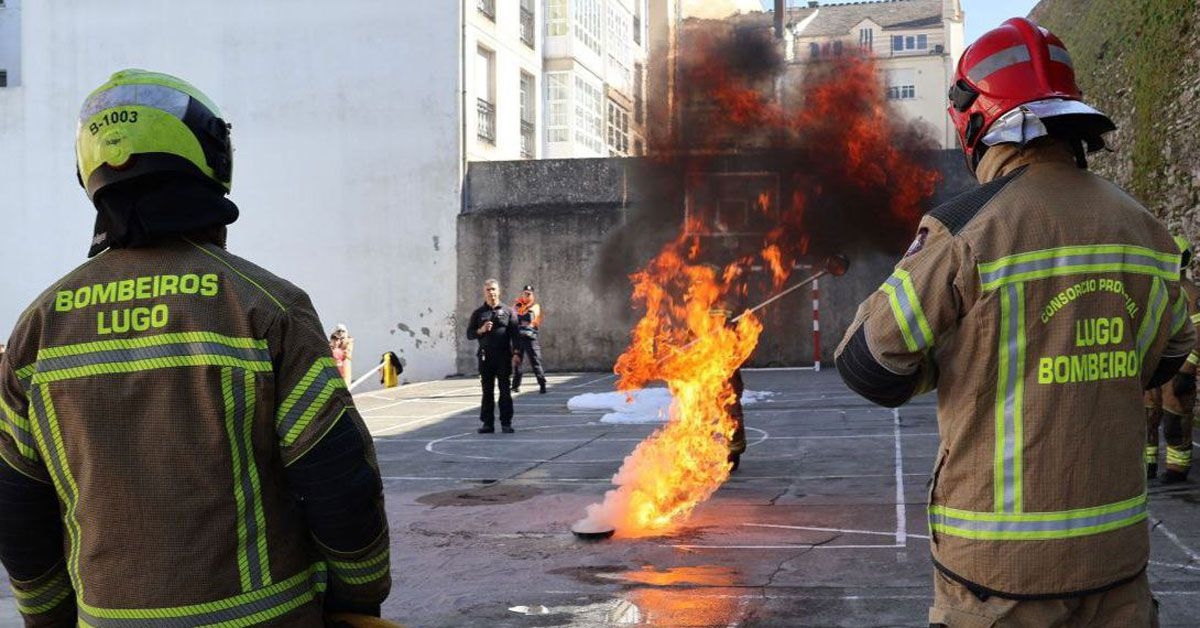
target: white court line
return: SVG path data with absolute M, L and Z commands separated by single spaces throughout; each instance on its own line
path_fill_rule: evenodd
M 700 598 L 748 600 L 770 599 L 789 600 L 835 600 L 858 601 L 889 600 L 931 600 L 931 595 L 842 595 L 838 596 L 773 594 L 769 593 L 743 595 L 725 594 L 711 594 L 705 593 L 694 585 L 689 584 L 684 586 L 659 587 L 660 589 L 689 591 L 688 596 Z M 593 592 L 547 590 L 547 594 L 582 596 L 594 594 Z M 728 588 L 733 585 L 704 585 L 709 589 Z M 740 588 L 746 588 L 743 584 Z
M 412 399 L 399 400 L 399 403 L 416 403 L 439 404 L 443 405 L 452 404 L 467 404 L 478 403 L 478 400 L 468 400 L 464 399 L 460 400 L 443 399 L 437 398 L 414 398 Z
M 1188 564 L 1184 564 L 1166 563 L 1154 561 L 1150 561 L 1149 565 L 1174 569 L 1181 569 L 1189 571 L 1200 571 L 1200 566 Z
M 895 536 L 897 545 L 903 548 L 906 544 L 906 515 L 905 494 L 904 490 L 899 408 L 893 408 L 895 444 L 895 467 L 896 489 L 896 510 L 897 524 Z
M 413 422 L 404 422 L 392 425 L 371 433 L 372 437 L 376 438 L 380 436 L 385 436 L 390 431 L 397 428 L 404 427 L 412 423 Z M 427 417 L 421 421 L 438 420 L 466 410 L 466 408 L 449 411 Z
M 744 372 L 762 372 L 773 371 L 789 372 L 800 371 L 812 371 L 814 367 L 748 367 L 739 369 Z
M 770 440 L 811 440 L 834 439 L 851 439 L 874 438 L 894 438 L 897 436 L 892 433 L 882 433 L 878 434 L 858 434 L 836 435 L 796 436 L 779 436 L 771 435 Z M 903 437 L 919 437 L 938 436 L 938 433 L 912 433 L 899 435 Z
M 743 523 L 743 526 L 811 531 L 835 532 L 857 534 L 884 536 L 894 536 L 894 532 L 884 532 L 848 529 L 831 528 L 804 526 L 798 526 L 778 524 Z M 918 538 L 928 539 L 928 536 L 913 534 L 906 535 Z
M 760 550 L 801 549 L 805 550 L 828 549 L 904 549 L 903 545 L 890 544 L 884 545 L 873 544 L 857 545 L 797 544 L 773 545 L 712 545 L 690 544 L 664 544 L 663 547 L 670 547 L 678 549 L 729 549 Z
M 1152 528 L 1158 530 L 1170 540 L 1187 555 L 1190 561 L 1200 563 L 1200 554 L 1198 554 L 1183 543 L 1174 533 L 1169 530 L 1161 520 L 1151 518 Z
M 600 377 L 590 380 L 586 382 L 580 383 L 564 386 L 557 386 L 561 388 L 571 389 L 580 388 L 607 378 L 611 377 L 615 378 L 615 374 L 610 373 Z
M 738 484 L 751 481 L 764 480 L 821 481 L 854 478 L 874 478 L 893 477 L 887 474 L 878 475 L 832 476 L 735 476 L 726 481 L 726 485 L 733 483 Z M 611 478 L 529 478 L 515 477 L 503 480 L 507 482 L 521 482 L 533 484 L 574 483 L 584 483 L 595 482 L 607 484 L 611 482 Z M 494 481 L 498 478 L 485 478 L 434 476 L 383 476 L 383 480 L 404 481 L 460 481 L 469 482 Z M 409 442 L 428 442 L 423 439 L 414 439 Z M 912 475 L 926 475 L 924 474 L 908 474 Z M 888 536 L 893 535 L 889 531 Z
M 503 442 L 542 443 L 561 443 L 580 442 L 588 439 L 580 438 L 517 438 L 507 437 Z M 845 436 L 815 436 L 811 437 L 799 436 L 779 437 L 771 435 L 769 440 L 843 439 L 892 437 L 886 434 L 875 436 L 849 435 Z M 622 437 L 605 439 L 605 442 L 643 442 L 645 438 Z M 388 418 L 413 419 L 424 418 L 419 416 L 402 416 L 380 416 L 364 417 L 373 419 Z M 607 426 L 611 424 L 579 424 L 563 425 L 558 427 L 599 426 Z M 755 446 L 767 440 L 766 436 L 748 446 Z M 756 428 L 749 427 L 745 429 L 752 431 L 762 431 Z M 543 416 L 538 416 L 537 419 L 543 419 Z M 557 426 L 542 426 L 548 428 Z M 915 475 L 926 475 L 924 474 L 911 474 Z

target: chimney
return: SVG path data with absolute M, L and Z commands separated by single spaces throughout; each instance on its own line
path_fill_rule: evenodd
M 784 26 L 785 0 L 775 0 L 774 5 L 774 23 L 775 35 L 777 39 L 783 39 L 784 35 Z

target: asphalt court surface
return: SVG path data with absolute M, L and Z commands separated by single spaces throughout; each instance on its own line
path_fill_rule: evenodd
M 937 446 L 934 398 L 926 395 L 896 412 L 872 405 L 849 392 L 833 370 L 748 370 L 744 375 L 747 389 L 775 393 L 745 409 L 750 446 L 738 471 L 674 533 L 658 538 L 582 543 L 568 531 L 589 505 L 601 501 L 624 457 L 656 426 L 600 423 L 601 411 L 570 412 L 566 401 L 578 394 L 613 390 L 612 374 L 551 374 L 548 395 L 528 390 L 516 396 L 516 434 L 478 435 L 479 383 L 473 378 L 432 381 L 355 394 L 357 405 L 375 437 L 392 533 L 393 591 L 383 615 L 414 627 L 489 626 L 926 626 L 932 574 L 924 509 L 928 478 Z M 1165 627 L 1200 625 L 1200 486 L 1195 478 L 1182 486 L 1151 486 L 1153 520 L 1151 578 Z M 0 592 L 0 626 L 17 625 L 10 591 Z
M 478 380 L 458 378 L 356 395 L 359 408 L 374 433 L 391 515 L 395 585 L 384 614 L 414 626 L 926 626 L 932 574 L 925 517 L 926 483 L 937 448 L 934 398 L 926 395 L 896 412 L 869 404 L 846 389 L 833 369 L 821 370 L 755 370 L 744 373 L 747 390 L 774 392 L 767 400 L 745 407 L 750 446 L 737 473 L 678 530 L 662 538 L 584 543 L 568 531 L 589 504 L 600 502 L 622 460 L 655 426 L 599 423 L 602 411 L 570 412 L 565 404 L 575 394 L 612 391 L 614 376 L 599 373 L 551 375 L 548 395 L 525 391 L 516 397 L 516 434 L 478 435 Z M 1200 625 L 1200 485 L 1193 481 L 1181 486 L 1152 486 L 1153 554 L 1150 572 L 1165 626 Z

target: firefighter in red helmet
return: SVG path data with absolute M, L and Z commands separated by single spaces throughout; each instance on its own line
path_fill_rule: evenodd
M 940 444 L 932 476 L 928 514 L 935 576 L 931 626 L 1037 625 L 1155 626 L 1158 622 L 1145 571 L 1149 559 L 1148 504 L 1141 453 L 1146 434 L 1140 421 L 1142 391 L 1171 381 L 1194 346 L 1195 335 L 1179 283 L 1180 253 L 1165 226 L 1123 191 L 1086 170 L 1086 155 L 1104 146 L 1103 134 L 1114 129 L 1113 121 L 1082 101 L 1069 53 L 1060 39 L 1027 19 L 1015 18 L 986 33 L 963 52 L 949 96 L 950 112 L 968 165 L 982 185 L 929 212 L 921 221 L 917 238 L 883 285 L 863 302 L 836 353 L 837 368 L 849 387 L 875 403 L 894 407 L 936 387 Z

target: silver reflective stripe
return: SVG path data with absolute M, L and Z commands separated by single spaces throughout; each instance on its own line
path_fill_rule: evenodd
M 917 315 L 904 284 L 904 280 L 900 277 L 892 275 L 885 283 L 893 288 L 895 298 L 898 304 L 917 346 L 917 350 L 924 350 L 932 345 L 931 339 L 927 338 L 922 327 L 921 320 Z
M 255 625 L 288 612 L 287 606 L 298 600 L 308 601 L 315 598 L 317 591 L 323 589 L 324 572 L 320 571 L 302 578 L 293 578 L 286 582 L 273 593 L 264 597 L 221 608 L 222 602 L 217 602 L 178 609 L 97 609 L 82 605 L 79 610 L 80 619 L 97 628 L 187 628 L 217 624 L 221 622 L 238 622 L 234 625 L 244 626 Z M 158 617 L 102 617 L 97 614 L 109 615 L 124 614 L 134 615 L 151 614 Z M 253 624 L 246 621 L 253 617 Z M 195 609 L 195 613 L 186 612 Z
M 1100 265 L 1109 265 L 1118 264 L 1124 266 L 1136 265 L 1150 267 L 1161 272 L 1171 274 L 1178 272 L 1178 263 L 1165 261 L 1131 251 L 1124 252 L 1092 253 L 1080 253 L 1014 263 L 999 267 L 989 272 L 980 272 L 981 282 L 985 285 L 1019 275 L 1060 268 L 1067 268 Z
M 190 343 L 178 343 L 99 351 L 38 360 L 38 373 L 44 374 L 65 369 L 112 363 L 126 363 L 149 359 L 184 356 L 210 355 L 223 356 L 244 360 L 265 362 L 270 360 L 270 352 L 265 349 L 234 347 L 222 343 L 206 342 L 194 342 Z
M 1004 314 L 1002 318 L 1007 325 L 1006 344 L 1000 349 L 1006 355 L 1003 412 L 1003 423 L 1004 431 L 1001 443 L 1002 474 L 1000 480 L 1003 486 L 1001 512 L 1011 513 L 1018 511 L 1017 487 L 1020 481 L 1017 458 L 1017 449 L 1023 445 L 1018 442 L 1017 425 L 1019 408 L 1022 401 L 1018 398 L 1018 386 L 1024 374 L 1020 350 L 1023 339 L 1022 323 L 1024 304 L 1022 284 L 1009 284 L 1001 295 Z
M 260 556 L 258 543 L 260 532 L 256 517 L 260 491 L 256 490 L 253 484 L 252 475 L 256 469 L 250 456 L 254 455 L 245 441 L 250 428 L 246 395 L 247 377 L 253 377 L 249 372 L 239 369 L 222 369 L 223 385 L 230 387 L 232 402 L 230 440 L 237 453 L 235 475 L 240 484 L 243 497 L 243 519 L 246 532 L 245 544 L 251 590 L 260 589 L 269 584 L 269 578 L 264 578 L 263 563 L 266 557 Z
M 1157 333 L 1167 300 L 1167 291 L 1161 279 L 1155 278 L 1152 283 L 1148 306 L 1145 310 L 1145 316 L 1139 329 L 1137 340 L 1137 349 L 1139 358 L 1144 359 L 1146 352 Z
M 993 54 L 977 63 L 968 73 L 968 77 L 972 82 L 977 84 L 996 71 L 1023 62 L 1028 62 L 1031 58 L 1028 50 L 1024 45 L 1011 47 Z
M 45 385 L 36 385 L 31 388 L 30 397 L 36 427 L 44 444 L 49 463 L 48 468 L 53 482 L 64 507 L 63 520 L 69 543 L 69 552 L 66 557 L 67 569 L 76 593 L 82 596 L 82 584 L 77 562 L 81 533 L 76 516 L 78 498 L 67 462 L 62 457 L 63 452 L 56 446 L 59 440 L 57 421 L 48 389 Z
M 302 395 L 277 425 L 277 434 L 284 440 L 291 429 L 311 407 L 329 382 L 335 379 L 342 380 L 341 374 L 334 367 L 324 367 L 319 370 L 317 374 L 309 384 Z
M 39 593 L 26 597 L 22 597 L 22 592 L 14 587 L 19 607 L 23 613 L 30 613 L 34 609 L 57 603 L 70 595 L 72 591 L 65 571 L 61 571 L 43 586 Z
M 1147 512 L 1147 503 L 1143 501 L 1117 511 L 1078 517 L 1040 520 L 1027 518 L 1019 520 L 987 520 L 959 518 L 941 511 L 929 513 L 931 524 L 941 525 L 974 532 L 995 533 L 1027 533 L 1050 532 L 1066 533 L 1119 522 L 1137 517 Z
M 1064 64 L 1073 68 L 1073 64 L 1070 55 L 1066 49 L 1058 46 L 1050 45 L 1049 50 L 1050 58 L 1054 61 Z
M 125 84 L 116 86 L 93 95 L 84 103 L 80 115 L 80 120 L 86 120 L 102 111 L 123 106 L 146 106 L 164 111 L 182 120 L 188 108 L 190 95 L 167 86 L 150 84 Z
M 5 430 L 12 434 L 14 438 L 20 446 L 27 448 L 29 452 L 36 452 L 37 448 L 36 443 L 30 431 L 25 427 L 20 425 L 15 421 L 20 417 L 14 411 L 11 411 L 0 399 L 0 417 L 9 428 Z M 26 455 L 23 450 L 21 455 Z M 8 413 L 12 412 L 12 417 Z

